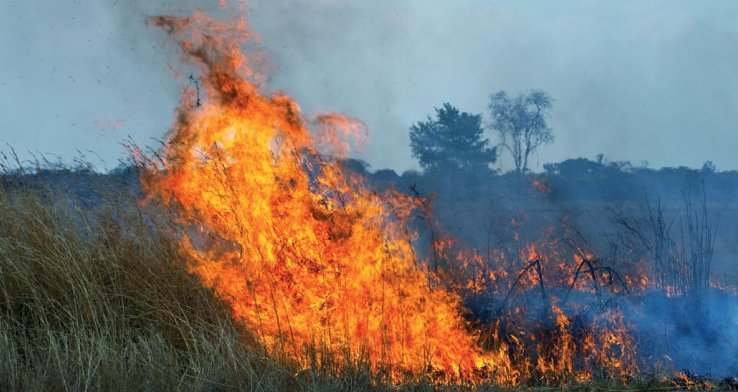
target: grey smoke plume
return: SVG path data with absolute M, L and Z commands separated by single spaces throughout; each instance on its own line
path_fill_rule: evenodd
M 373 132 L 362 156 L 376 168 L 390 167 L 399 170 L 417 167 L 408 147 L 408 126 L 433 113 L 433 107 L 448 101 L 466 111 L 485 113 L 489 93 L 503 89 L 512 93 L 532 88 L 543 89 L 556 99 L 551 122 L 558 142 L 542 150 L 534 164 L 603 153 L 611 158 L 641 164 L 700 167 L 707 159 L 724 169 L 735 168 L 733 148 L 738 127 L 738 38 L 738 3 L 727 1 L 697 3 L 684 1 L 558 2 L 530 1 L 520 2 L 467 0 L 454 2 L 396 1 L 347 2 L 332 0 L 253 0 L 248 3 L 250 25 L 262 36 L 262 50 L 271 55 L 272 88 L 284 90 L 295 97 L 307 112 L 335 110 L 365 121 Z M 42 151 L 68 158 L 78 150 L 93 150 L 113 164 L 122 151 L 117 143 L 129 134 L 142 143 L 164 134 L 180 90 L 167 67 L 169 49 L 160 32 L 145 26 L 144 17 L 162 13 L 186 14 L 199 7 L 215 13 L 217 1 L 116 1 L 64 0 L 51 3 L 37 0 L 8 0 L 0 5 L 0 139 L 22 151 Z

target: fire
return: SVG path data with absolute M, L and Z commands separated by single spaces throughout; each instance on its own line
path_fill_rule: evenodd
M 710 280 L 709 285 L 711 288 L 730 293 L 734 295 L 738 295 L 738 287 L 734 286 L 735 285 L 730 285 L 718 280 Z
M 633 329 L 613 300 L 627 293 L 642 293 L 655 281 L 639 261 L 633 274 L 617 272 L 588 250 L 552 239 L 555 230 L 545 230 L 542 240 L 530 243 L 522 226 L 525 214 L 510 221 L 516 245 L 489 249 L 485 254 L 465 247 L 433 225 L 430 202 L 392 190 L 379 195 L 366 186 L 362 178 L 344 173 L 335 157 L 347 157 L 350 149 L 365 142 L 367 130 L 362 123 L 338 114 L 322 114 L 312 118 L 302 115 L 299 105 L 283 93 L 267 95 L 259 87 L 264 79 L 240 47 L 253 37 L 244 21 L 216 21 L 199 11 L 186 19 L 166 16 L 149 19 L 151 24 L 162 28 L 179 44 L 186 63 L 199 71 L 202 91 L 185 90 L 164 151 L 154 160 L 144 160 L 149 169 L 143 179 L 150 199 L 159 199 L 179 216 L 183 227 L 181 248 L 189 263 L 188 268 L 231 307 L 233 315 L 274 355 L 304 366 L 339 359 L 348 364 L 363 360 L 390 379 L 432 374 L 435 381 L 489 381 L 513 387 L 532 380 L 545 383 L 582 382 L 597 377 L 625 381 L 640 372 Z M 424 215 L 431 226 L 430 255 L 423 258 L 413 244 L 421 237 L 408 227 L 416 214 Z M 484 298 L 483 307 L 463 302 L 478 297 Z
M 359 178 L 346 177 L 336 162 L 317 153 L 320 148 L 344 156 L 350 144 L 345 136 L 364 138 L 365 127 L 338 114 L 322 115 L 312 122 L 306 120 L 297 104 L 284 94 L 262 95 L 254 81 L 257 76 L 239 46 L 250 37 L 243 20 L 234 25 L 213 20 L 200 11 L 188 18 L 156 17 L 149 22 L 164 29 L 179 44 L 187 62 L 200 70 L 204 99 L 195 103 L 190 92 L 185 92 L 162 161 L 152 169 L 146 183 L 148 191 L 176 209 L 187 226 L 181 247 L 192 261 L 188 268 L 232 306 L 233 314 L 261 339 L 266 347 L 304 365 L 310 361 L 310 347 L 324 347 L 332 356 L 367 357 L 374 369 L 386 371 L 397 377 L 406 372 L 418 374 L 432 368 L 453 379 L 480 366 L 495 367 L 495 363 L 475 346 L 475 334 L 468 332 L 460 313 L 460 297 L 440 287 L 430 288 L 426 272 L 417 266 L 406 222 L 416 205 L 415 199 L 395 193 L 380 196 L 370 191 Z M 317 127 L 317 138 L 311 134 L 310 125 Z
M 537 190 L 540 194 L 545 196 L 546 195 L 550 194 L 552 190 L 551 186 L 545 179 L 541 179 L 531 178 L 530 182 L 532 187 Z

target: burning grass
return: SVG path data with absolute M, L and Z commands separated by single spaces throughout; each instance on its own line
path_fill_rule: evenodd
M 188 261 L 187 268 L 228 305 L 238 323 L 248 328 L 269 353 L 306 368 L 325 361 L 326 354 L 347 364 L 362 362 L 370 372 L 390 383 L 427 378 L 435 384 L 492 382 L 499 386 L 581 383 L 598 377 L 626 385 L 645 371 L 663 373 L 661 358 L 645 367 L 646 359 L 668 354 L 657 349 L 640 353 L 639 339 L 650 339 L 649 333 L 640 333 L 629 320 L 633 307 L 621 307 L 618 300 L 626 294 L 645 294 L 650 276 L 622 274 L 578 244 L 545 238 L 529 243 L 517 237 L 520 250 L 497 249 L 499 257 L 480 258 L 474 250 L 454 250 L 454 241 L 435 229 L 430 206 L 424 199 L 394 191 L 377 194 L 358 177 L 345 173 L 336 158 L 322 152 L 345 154 L 352 138 L 364 137 L 362 125 L 335 113 L 313 119 L 302 114 L 297 103 L 284 94 L 265 94 L 256 82 L 261 80 L 241 46 L 251 38 L 244 20 L 216 21 L 199 11 L 188 18 L 165 16 L 149 19 L 150 24 L 163 28 L 179 46 L 185 63 L 199 73 L 202 91 L 183 91 L 182 102 L 164 148 L 152 159 L 138 154 L 148 201 L 165 205 L 182 227 L 180 249 Z M 498 307 L 487 321 L 466 316 L 462 301 L 469 286 L 493 298 L 485 305 Z M 431 250 L 426 257 L 409 220 L 421 212 L 430 222 Z M 690 233 L 707 233 L 700 241 L 701 265 L 708 266 L 712 234 L 706 220 L 691 220 Z M 467 275 L 473 263 L 485 273 L 483 283 Z M 702 274 L 695 280 L 702 287 Z
M 488 380 L 473 387 L 465 382 L 443 385 L 435 384 L 430 372 L 390 383 L 386 377 L 373 371 L 370 362 L 360 355 L 354 356 L 346 346 L 336 354 L 331 347 L 312 345 L 306 346 L 307 365 L 300 365 L 291 360 L 287 352 L 267 352 L 239 322 L 228 305 L 185 268 L 186 255 L 179 248 L 181 228 L 158 209 L 138 205 L 139 194 L 122 192 L 120 187 L 95 186 L 91 196 L 81 197 L 79 190 L 50 187 L 42 182 L 31 185 L 14 179 L 0 188 L 0 390 L 246 390 L 259 391 L 292 390 L 313 391 L 373 390 L 430 391 L 500 390 L 500 386 Z M 574 390 L 623 388 L 623 384 L 608 379 L 576 383 L 572 380 L 558 385 Z M 641 378 L 630 382 L 632 389 L 675 388 L 669 380 Z
M 92 199 L 78 197 L 78 190 L 47 187 L 43 182 L 32 185 L 17 179 L 0 186 L 0 390 L 255 390 L 366 390 L 380 388 L 382 384 L 359 359 L 348 363 L 319 347 L 312 347 L 311 355 L 321 359 L 301 368 L 278 353 L 269 358 L 260 344 L 234 320 L 229 307 L 202 284 L 198 277 L 187 272 L 179 246 L 178 228 L 159 211 L 137 206 L 139 195 L 122 193 L 120 187 L 96 188 Z
M 243 20 L 218 22 L 199 12 L 187 18 L 163 16 L 148 21 L 164 29 L 180 47 L 186 63 L 200 73 L 197 92 L 184 90 L 179 112 L 162 150 L 148 157 L 133 149 L 146 197 L 97 188 L 92 199 L 78 198 L 58 187 L 29 187 L 19 180 L 6 185 L 0 199 L 2 322 L 0 374 L 8 389 L 175 389 L 308 390 L 538 387 L 548 385 L 578 389 L 641 387 L 705 387 L 701 378 L 676 373 L 660 360 L 671 351 L 650 347 L 652 331 L 634 325 L 649 297 L 657 287 L 665 300 L 698 292 L 700 309 L 706 309 L 712 236 L 708 222 L 690 213 L 688 236 L 696 238 L 690 254 L 671 245 L 666 228 L 656 232 L 675 256 L 661 260 L 677 278 L 693 264 L 701 271 L 678 291 L 638 262 L 620 271 L 575 242 L 571 233 L 550 232 L 531 242 L 516 233 L 515 243 L 489 249 L 485 257 L 458 244 L 435 225 L 429 201 L 392 190 L 379 195 L 360 178 L 344 172 L 338 160 L 324 152 L 345 155 L 351 141 L 365 137 L 364 126 L 338 114 L 324 114 L 310 120 L 286 94 L 265 95 L 255 82 L 261 80 L 240 48 L 250 35 Z M 416 213 L 425 216 L 430 234 L 429 251 L 411 222 Z M 703 328 L 695 322 L 684 328 Z

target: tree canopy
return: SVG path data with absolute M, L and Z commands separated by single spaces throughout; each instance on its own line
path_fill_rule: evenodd
M 435 118 L 428 117 L 426 121 L 421 121 L 410 128 L 410 139 L 413 156 L 417 158 L 421 167 L 427 171 L 436 171 L 453 170 L 467 172 L 490 168 L 488 166 L 496 161 L 496 148 L 489 148 L 489 142 L 484 136 L 481 115 L 462 112 L 447 102 L 440 108 L 435 108 L 436 114 Z

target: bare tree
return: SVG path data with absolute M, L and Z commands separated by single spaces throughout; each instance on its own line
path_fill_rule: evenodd
M 499 134 L 501 140 L 500 145 L 506 149 L 512 155 L 515 166 L 515 170 L 519 173 L 527 173 L 529 157 L 539 146 L 553 142 L 554 138 L 552 130 L 547 123 L 547 119 L 550 115 L 553 99 L 546 93 L 540 90 L 533 90 L 526 93 L 521 93 L 514 97 L 508 96 L 506 92 L 500 91 L 492 95 L 488 106 L 492 120 L 489 126 Z

